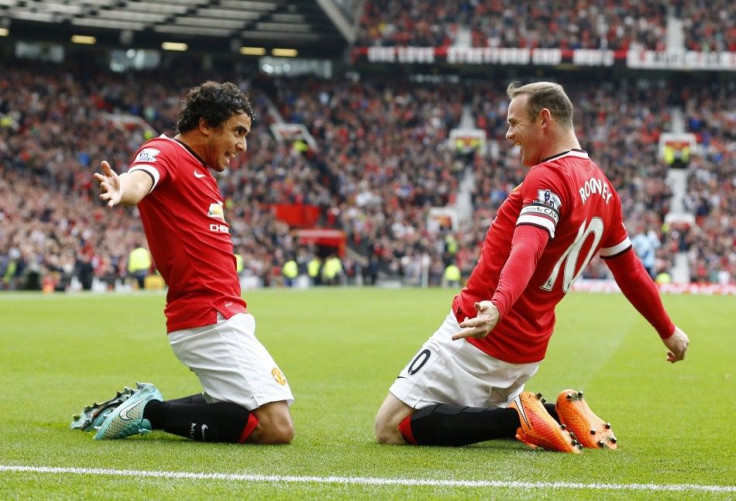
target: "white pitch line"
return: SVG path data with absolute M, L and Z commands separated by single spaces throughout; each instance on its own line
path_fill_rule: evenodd
M 254 474 L 208 473 L 166 471 L 145 471 L 90 468 L 73 468 L 0 465 L 0 472 L 40 473 L 45 474 L 67 474 L 136 477 L 145 477 L 175 479 L 220 480 L 265 483 L 297 483 L 383 485 L 488 488 L 557 489 L 594 490 L 673 492 L 698 492 L 725 493 L 736 492 L 736 486 L 705 485 L 693 484 L 625 484 L 558 482 L 545 482 L 453 480 L 366 477 L 262 475 Z

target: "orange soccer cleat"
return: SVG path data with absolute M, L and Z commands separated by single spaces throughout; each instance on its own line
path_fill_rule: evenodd
M 556 410 L 561 421 L 576 437 L 584 447 L 593 448 L 602 448 L 617 449 L 617 441 L 610 424 L 604 421 L 591 411 L 583 396 L 583 392 L 568 389 L 561 392 L 556 401 Z
M 513 400 L 510 406 L 518 412 L 521 425 L 516 432 L 516 438 L 522 442 L 533 448 L 540 447 L 544 449 L 572 453 L 581 453 L 581 446 L 574 436 L 572 435 L 550 415 L 545 408 L 541 394 L 535 394 L 531 392 L 524 392 Z

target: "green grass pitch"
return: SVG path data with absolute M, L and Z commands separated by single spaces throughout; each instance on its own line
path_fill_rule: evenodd
M 736 499 L 736 336 L 736 300 L 732 297 L 664 296 L 665 304 L 675 320 L 692 338 L 686 361 L 671 366 L 665 360 L 666 350 L 646 321 L 620 295 L 571 293 L 558 307 L 558 322 L 545 363 L 527 387 L 553 400 L 562 388 L 582 389 L 593 410 L 612 423 L 620 442 L 619 451 L 585 450 L 580 456 L 530 450 L 515 440 L 489 442 L 461 448 L 379 446 L 373 441 L 372 422 L 392 380 L 444 318 L 455 290 L 423 289 L 322 288 L 310 290 L 249 290 L 245 295 L 257 323 L 257 333 L 289 378 L 296 400 L 292 408 L 297 432 L 292 445 L 275 447 L 195 443 L 160 432 L 118 441 L 93 442 L 91 435 L 68 429 L 72 414 L 94 400 L 108 399 L 117 389 L 141 380 L 155 383 L 166 398 L 198 392 L 198 380 L 172 355 L 165 336 L 162 293 L 48 295 L 0 294 L 0 499 L 79 499 L 83 497 L 149 499 L 629 499 Z

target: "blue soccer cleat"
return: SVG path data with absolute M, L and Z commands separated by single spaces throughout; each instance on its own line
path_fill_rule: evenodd
M 94 437 L 95 440 L 118 439 L 139 434 L 146 434 L 152 431 L 151 423 L 142 416 L 146 404 L 152 400 L 164 401 L 162 395 L 154 385 L 149 383 L 137 383 L 137 388 L 133 394 L 107 415 Z
M 107 416 L 118 406 L 130 397 L 136 391 L 126 386 L 122 391 L 117 392 L 116 396 L 106 401 L 99 403 L 94 403 L 85 407 L 79 414 L 74 415 L 69 428 L 87 432 L 92 431 L 99 427 L 104 421 Z

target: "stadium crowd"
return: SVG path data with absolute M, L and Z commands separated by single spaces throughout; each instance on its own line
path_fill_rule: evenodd
M 536 1 L 492 0 L 473 0 L 445 3 L 439 3 L 428 0 L 381 0 L 366 3 L 366 9 L 361 19 L 358 46 L 403 46 L 444 47 L 458 43 L 458 32 L 465 28 L 470 33 L 470 45 L 474 47 L 519 48 L 601 49 L 620 50 L 640 49 L 661 51 L 667 48 L 668 18 L 681 22 L 685 49 L 696 51 L 736 51 L 736 4 L 727 0 L 704 1 L 660 0 L 628 0 L 619 2 L 596 0 L 580 0 L 572 4 L 555 0 Z
M 721 85 L 702 86 L 693 89 L 683 98 L 688 131 L 696 134 L 702 152 L 692 158 L 689 170 L 686 206 L 695 215 L 696 223 L 685 234 L 682 248 L 688 253 L 688 257 L 695 280 L 704 282 L 731 283 L 736 279 L 736 100 L 736 83 L 728 82 Z
M 365 46 L 407 46 L 440 47 L 452 45 L 455 39 L 458 24 L 468 17 L 472 9 L 471 2 L 435 2 L 431 0 L 379 0 L 365 3 L 365 9 L 361 18 L 357 44 Z
M 517 2 L 510 0 L 485 0 L 476 3 L 471 19 L 472 45 L 476 47 L 590 49 L 628 50 L 633 49 L 661 50 L 665 49 L 666 18 L 669 7 L 676 2 L 669 0 L 646 1 L 642 0 L 633 0 L 622 2 L 603 2 L 595 0 L 578 1 L 573 8 L 561 8 L 561 2 L 551 0 L 539 2 Z
M 250 150 L 220 180 L 236 253 L 243 257 L 243 273 L 267 285 L 281 283 L 282 264 L 294 258 L 304 271 L 321 249 L 301 241 L 292 227 L 275 217 L 274 204 L 303 204 L 320 208 L 319 226 L 345 231 L 350 252 L 343 256 L 343 280 L 375 282 L 378 271 L 411 284 L 439 284 L 449 263 L 467 274 L 498 206 L 525 175 L 519 160 L 505 140 L 505 82 L 419 84 L 375 78 L 322 80 L 311 78 L 243 81 L 241 76 L 222 75 L 253 91 L 258 118 L 249 139 Z M 88 289 L 95 278 L 110 286 L 126 277 L 128 253 L 145 240 L 134 210 L 109 212 L 99 202 L 90 176 L 103 158 L 119 171 L 124 170 L 133 152 L 150 130 L 111 118 L 111 114 L 131 114 L 145 119 L 157 132 L 172 134 L 180 98 L 194 82 L 181 75 L 146 73 L 122 75 L 67 66 L 50 71 L 42 64 L 26 63 L 21 67 L 5 63 L 0 88 L 0 267 L 4 288 L 68 288 L 73 281 Z M 665 181 L 667 167 L 657 156 L 659 135 L 671 129 L 672 90 L 663 82 L 623 81 L 605 84 L 572 80 L 565 85 L 578 106 L 576 124 L 584 147 L 609 175 L 621 194 L 630 232 L 650 234 L 657 243 L 654 275 L 670 273 L 676 253 L 687 251 L 694 281 L 734 283 L 736 257 L 734 117 L 733 89 L 725 84 L 712 90 L 695 84 L 682 87 L 673 100 L 683 105 L 688 130 L 699 135 L 704 153 L 692 156 L 686 205 L 696 216 L 696 225 L 680 228 L 664 224 L 672 191 Z M 452 129 L 458 127 L 469 108 L 474 126 L 486 131 L 491 147 L 487 155 L 457 152 L 447 140 Z M 430 217 L 430 209 L 455 203 L 462 179 L 469 174 L 473 180 L 471 194 L 473 216 L 456 228 Z M 278 118 L 269 112 L 271 102 L 285 121 L 304 125 L 314 138 L 316 147 L 302 148 L 275 139 L 269 127 Z M 602 279 L 608 271 L 595 261 L 585 276 Z
M 701 52 L 710 52 L 723 51 L 736 52 L 736 4 L 729 0 L 694 0 L 696 1 L 679 2 L 677 13 L 682 20 L 685 37 L 685 47 L 689 50 Z

